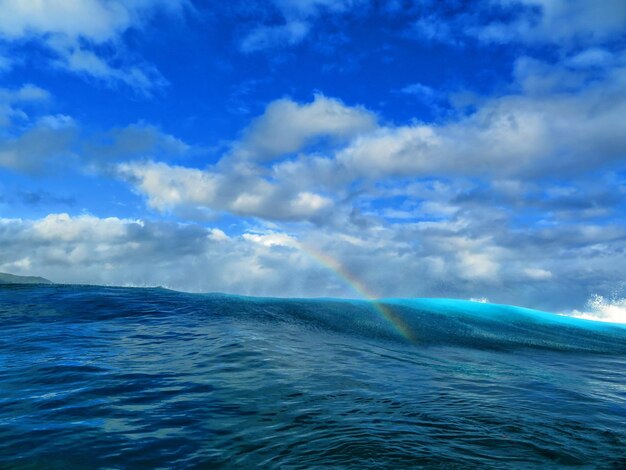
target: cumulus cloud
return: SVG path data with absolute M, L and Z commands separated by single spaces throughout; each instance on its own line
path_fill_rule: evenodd
M 556 311 L 581 307 L 591 292 L 606 292 L 610 280 L 626 274 L 621 244 L 626 238 L 626 230 L 621 229 L 619 238 L 609 242 L 599 231 L 583 230 L 587 245 L 597 247 L 581 258 L 572 257 L 568 250 L 576 250 L 576 242 L 566 240 L 559 250 L 541 250 L 531 248 L 542 243 L 542 234 L 529 232 L 519 233 L 516 240 L 501 226 L 492 226 L 493 236 L 474 235 L 472 223 L 424 222 L 393 225 L 378 223 L 365 230 L 346 227 L 342 230 L 287 231 L 249 228 L 240 234 L 228 234 L 216 227 L 85 215 L 51 214 L 36 220 L 0 219 L 0 271 L 42 275 L 58 282 L 70 282 L 127 285 L 162 285 L 186 291 L 218 291 L 260 295 L 295 296 L 359 296 L 343 278 L 319 260 L 323 258 L 355 280 L 373 295 L 400 297 L 443 296 L 463 298 L 486 296 L 493 302 L 516 304 Z M 560 282 L 553 282 L 542 274 L 539 279 L 528 278 L 528 272 L 537 273 L 549 270 Z
M 216 228 L 115 218 L 100 218 L 89 215 L 71 216 L 64 214 L 52 214 L 37 220 L 0 219 L 0 247 L 7 247 L 10 239 L 11 250 L 0 248 L 0 269 L 20 273 L 36 271 L 57 282 L 127 285 L 158 285 L 190 291 L 216 291 L 255 294 L 296 295 L 300 292 L 322 290 L 327 275 L 303 253 L 289 244 L 287 235 L 252 232 L 233 238 Z
M 254 120 L 219 163 L 207 169 L 188 168 L 155 161 L 138 161 L 122 163 L 118 167 L 118 174 L 124 179 L 133 183 L 138 191 L 146 196 L 150 206 L 158 210 L 174 212 L 191 209 L 204 209 L 218 213 L 224 212 L 276 221 L 309 221 L 317 223 L 328 222 L 336 202 L 323 191 L 325 184 L 309 177 L 307 185 L 303 185 L 300 165 L 295 163 L 297 175 L 289 175 L 288 157 L 311 146 L 326 142 L 331 149 L 345 144 L 355 137 L 376 128 L 376 116 L 360 106 L 350 107 L 337 100 L 316 95 L 312 102 L 301 104 L 288 99 L 279 99 L 269 104 L 263 114 Z M 277 160 L 269 170 L 264 164 Z
M 601 207 L 606 211 L 621 204 L 626 186 L 621 180 L 606 180 L 582 191 L 566 184 L 544 185 L 542 170 L 560 169 L 559 175 L 579 177 L 587 169 L 609 168 L 623 156 L 624 144 L 616 117 L 623 113 L 623 70 L 615 64 L 586 88 L 529 83 L 537 75 L 561 74 L 566 66 L 533 66 L 518 71 L 517 86 L 509 95 L 483 100 L 476 112 L 448 122 L 402 126 L 377 125 L 374 114 L 319 95 L 309 104 L 279 99 L 252 123 L 218 165 L 201 169 L 144 159 L 144 155 L 173 155 L 188 152 L 187 144 L 144 123 L 115 129 L 75 146 L 84 162 L 115 162 L 118 174 L 148 199 L 148 205 L 161 212 L 200 209 L 216 215 L 223 212 L 275 222 L 314 221 L 316 230 L 307 225 L 280 226 L 231 236 L 218 228 L 88 216 L 51 215 L 39 220 L 3 220 L 0 232 L 0 254 L 0 269 L 41 274 L 59 281 L 128 284 L 163 284 L 183 290 L 222 291 L 267 295 L 357 295 L 339 279 L 317 263 L 315 253 L 324 253 L 375 294 L 387 296 L 488 296 L 493 302 L 512 303 L 556 311 L 581 306 L 592 292 L 608 292 L 615 279 L 624 278 L 623 247 L 626 240 L 626 228 L 618 224 L 584 222 L 581 213 Z M 34 120 L 30 130 L 4 142 L 1 163 L 8 166 L 40 161 L 61 133 L 71 128 L 71 118 L 47 115 Z M 34 86 L 8 92 L 7 104 L 48 99 L 46 93 Z M 551 217 L 573 211 L 576 215 L 567 226 L 552 223 Z M 44 130 L 50 134 L 38 144 L 24 144 Z M 327 145 L 316 146 L 317 139 L 328 139 Z M 353 194 L 355 180 L 365 181 Z M 310 147 L 323 153 L 307 154 Z M 489 184 L 474 180 L 489 177 Z M 10 149 L 23 153 L 11 156 Z
M 334 143 L 345 141 L 352 137 L 376 128 L 376 115 L 360 106 L 350 107 L 338 100 L 316 94 L 312 102 L 301 104 L 287 98 L 271 102 L 260 117 L 256 118 L 244 132 L 241 142 L 236 145 L 233 152 L 234 156 L 258 160 L 268 160 L 298 151 L 310 143 L 322 138 L 334 139 Z
M 286 185 L 274 184 L 261 177 L 240 175 L 236 173 L 223 173 L 173 166 L 162 163 L 146 162 L 148 163 L 124 163 L 117 166 L 120 176 L 134 183 L 139 191 L 147 196 L 149 205 L 161 211 L 171 211 L 181 206 L 186 207 L 204 208 L 214 211 L 224 211 L 243 216 L 257 217 L 269 220 L 321 220 L 333 206 L 332 200 L 321 195 Z
M 390 217 L 409 218 L 418 215 L 448 218 L 458 210 L 459 205 L 492 203 L 547 210 L 564 218 L 569 205 L 570 214 L 590 218 L 604 216 L 621 201 L 622 190 L 615 191 L 613 201 L 598 189 L 592 199 L 585 200 L 593 191 L 576 195 L 543 192 L 536 188 L 524 194 L 514 190 L 514 183 L 528 188 L 539 181 L 565 181 L 571 178 L 585 178 L 588 172 L 618 171 L 626 153 L 626 139 L 621 118 L 626 114 L 626 64 L 624 57 L 615 56 L 615 63 L 601 72 L 588 73 L 561 63 L 551 64 L 529 59 L 519 59 L 516 70 L 516 80 L 507 94 L 482 99 L 471 113 L 462 112 L 440 123 L 417 123 L 397 126 L 377 124 L 375 115 L 360 106 L 351 107 L 337 100 L 318 95 L 309 103 L 298 103 L 288 99 L 280 99 L 269 104 L 263 114 L 254 120 L 217 164 L 207 169 L 187 168 L 159 162 L 129 162 L 118 167 L 120 175 L 133 183 L 139 192 L 146 195 L 151 206 L 162 211 L 197 207 L 272 220 L 304 220 L 331 223 L 355 210 L 355 194 L 369 193 L 376 200 L 372 186 L 384 179 L 427 178 L 456 178 L 456 187 L 463 188 L 462 179 L 493 181 L 495 186 L 485 189 L 489 201 L 479 194 L 447 194 L 448 199 L 418 201 L 410 208 L 394 207 Z
M 78 2 L 69 0 L 41 0 L 30 2 L 15 0 L 0 0 L 0 40 L 18 45 L 28 41 L 35 41 L 44 45 L 53 55 L 53 64 L 68 70 L 95 78 L 110 84 L 125 83 L 140 93 L 148 95 L 166 83 L 164 79 L 156 69 L 148 64 L 138 63 L 131 65 L 114 66 L 103 52 L 103 48 L 116 49 L 120 53 L 124 33 L 133 28 L 141 28 L 156 9 L 177 15 L 187 3 L 185 0 L 163 1 L 159 0 L 138 0 L 131 2 L 95 0 L 87 0 Z
M 47 0 L 31 2 L 22 2 L 18 0 L 3 0 L 0 4 L 0 31 L 4 36 L 18 39 L 32 33 L 40 35 L 53 34 L 60 34 L 73 38 L 83 37 L 99 42 L 109 40 L 131 25 L 131 12 L 118 2 L 103 2 L 96 0 L 89 0 L 81 2 L 58 0 Z
M 623 90 L 626 85 L 626 68 L 624 62 L 607 70 L 601 78 L 595 80 L 583 75 L 577 77 L 586 87 L 570 87 L 558 82 L 566 72 L 576 74 L 560 66 L 534 62 L 531 67 L 526 60 L 518 69 L 518 85 L 522 91 L 483 100 L 474 113 L 440 124 L 419 124 L 396 127 L 382 127 L 370 133 L 359 136 L 336 154 L 336 161 L 353 173 L 371 177 L 383 175 L 441 175 L 528 176 L 549 174 L 553 177 L 576 174 L 592 169 L 616 167 L 626 154 L 626 139 L 620 117 L 626 115 L 626 99 Z

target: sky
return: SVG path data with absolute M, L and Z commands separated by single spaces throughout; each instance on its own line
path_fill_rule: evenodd
M 426 0 L 251 0 L 226 2 L 191 0 L 0 0 L 0 271 L 26 275 L 40 275 L 57 282 L 137 286 L 163 286 L 183 291 L 306 297 L 443 297 L 478 299 L 606 319 L 626 319 L 626 3 L 622 0 L 488 0 L 439 2 Z

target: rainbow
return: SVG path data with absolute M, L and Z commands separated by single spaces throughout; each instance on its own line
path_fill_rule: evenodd
M 332 272 L 343 281 L 361 298 L 369 302 L 378 314 L 392 325 L 396 331 L 411 343 L 415 343 L 417 340 L 414 333 L 400 316 L 393 312 L 390 307 L 381 302 L 376 295 L 372 294 L 361 281 L 345 269 L 341 263 L 328 255 L 319 251 L 312 247 L 299 244 L 299 249 L 320 264 Z

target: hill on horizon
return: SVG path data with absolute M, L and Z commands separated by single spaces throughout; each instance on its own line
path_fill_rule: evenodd
M 15 275 L 8 273 L 0 273 L 0 284 L 52 284 L 52 281 L 38 276 L 23 276 Z

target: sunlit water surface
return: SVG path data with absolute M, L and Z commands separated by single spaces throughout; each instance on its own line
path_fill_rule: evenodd
M 0 467 L 5 468 L 477 468 L 626 467 L 626 327 L 570 319 L 511 307 L 442 300 L 388 301 L 378 306 L 356 301 L 259 299 L 218 295 L 190 295 L 166 290 L 63 286 L 1 286 L 0 295 Z

